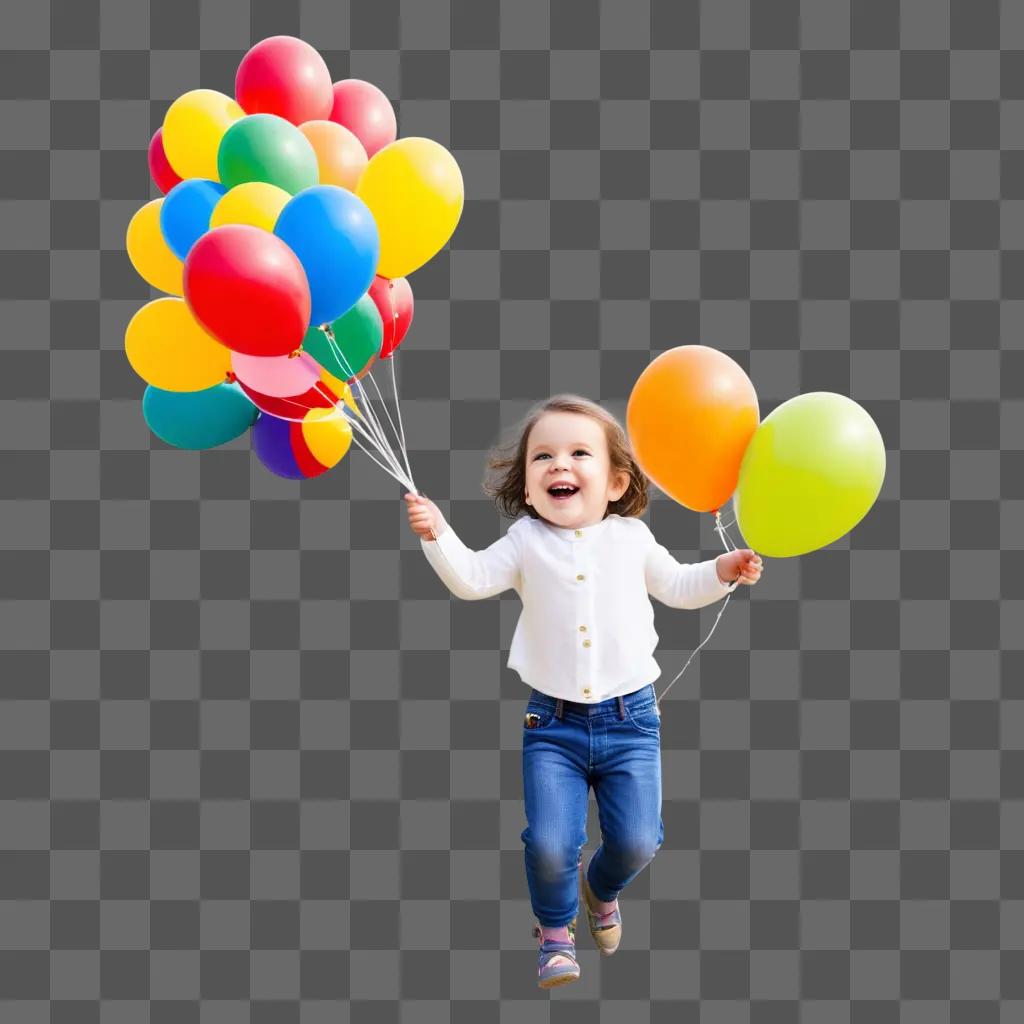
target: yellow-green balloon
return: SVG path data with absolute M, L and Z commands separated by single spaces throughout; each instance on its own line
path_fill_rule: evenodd
M 792 557 L 822 548 L 848 533 L 870 509 L 879 494 L 885 474 L 886 459 L 884 441 L 873 419 L 858 403 L 843 395 L 827 392 L 813 392 L 792 398 L 779 406 L 759 424 L 744 454 L 734 498 L 738 526 L 748 546 L 769 557 Z

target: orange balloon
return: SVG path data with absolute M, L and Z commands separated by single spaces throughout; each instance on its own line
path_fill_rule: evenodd
M 361 142 L 350 130 L 335 122 L 324 120 L 312 120 L 299 125 L 299 129 L 312 145 L 317 157 L 320 184 L 329 184 L 339 186 L 354 192 L 359 179 L 368 162 L 367 154 Z
M 652 361 L 636 380 L 627 405 L 627 429 L 633 451 L 644 473 L 666 494 L 693 511 L 718 511 L 735 491 L 743 454 L 759 424 L 759 406 L 753 384 L 738 363 L 724 353 L 703 345 L 686 345 L 667 350 Z

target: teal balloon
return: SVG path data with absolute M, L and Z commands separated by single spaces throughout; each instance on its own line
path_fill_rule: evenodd
M 311 327 L 307 332 L 301 348 L 334 376 L 347 381 L 359 374 L 380 353 L 383 341 L 383 324 L 379 311 L 370 294 L 364 294 L 349 311 L 332 322 L 331 327 L 335 337 L 335 346 L 331 344 L 325 333 L 317 327 Z
M 276 115 L 261 113 L 243 117 L 232 124 L 222 138 L 217 154 L 218 173 L 222 184 L 229 189 L 240 184 L 253 181 L 266 182 L 279 187 L 293 195 L 319 183 L 319 172 L 316 154 L 310 142 L 296 126 Z
M 209 388 L 193 392 L 171 392 L 148 385 L 143 395 L 142 408 L 144 418 L 151 431 L 164 442 L 175 447 L 193 450 L 209 449 L 233 440 L 250 428 L 259 415 L 259 411 L 236 383 L 221 382 Z

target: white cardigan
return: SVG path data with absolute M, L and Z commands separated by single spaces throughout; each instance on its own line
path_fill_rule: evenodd
M 695 564 L 680 563 L 657 541 L 643 519 L 612 514 L 597 524 L 581 529 L 564 528 L 528 516 L 516 520 L 502 537 L 481 552 L 468 549 L 450 525 L 436 541 L 421 539 L 421 546 L 430 564 L 452 593 L 467 600 L 483 599 L 513 588 L 524 603 L 510 649 L 508 664 L 529 686 L 551 696 L 581 703 L 594 703 L 630 693 L 654 681 L 662 672 L 653 655 L 658 641 L 649 594 L 672 608 L 697 609 L 716 601 L 736 586 L 719 580 L 715 559 Z

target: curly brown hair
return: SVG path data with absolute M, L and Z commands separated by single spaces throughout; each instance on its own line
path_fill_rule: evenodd
M 606 515 L 639 516 L 645 511 L 649 500 L 647 479 L 632 453 L 625 431 L 616 418 L 596 403 L 579 395 L 563 393 L 551 397 L 533 407 L 515 430 L 515 435 L 509 443 L 492 448 L 488 458 L 488 475 L 483 485 L 485 493 L 494 498 L 500 510 L 509 518 L 517 518 L 525 512 L 533 518 L 540 518 L 534 508 L 525 502 L 527 443 L 531 430 L 541 417 L 548 412 L 566 412 L 589 416 L 603 427 L 609 450 L 611 473 L 625 472 L 629 477 L 629 485 L 620 499 L 609 503 Z

